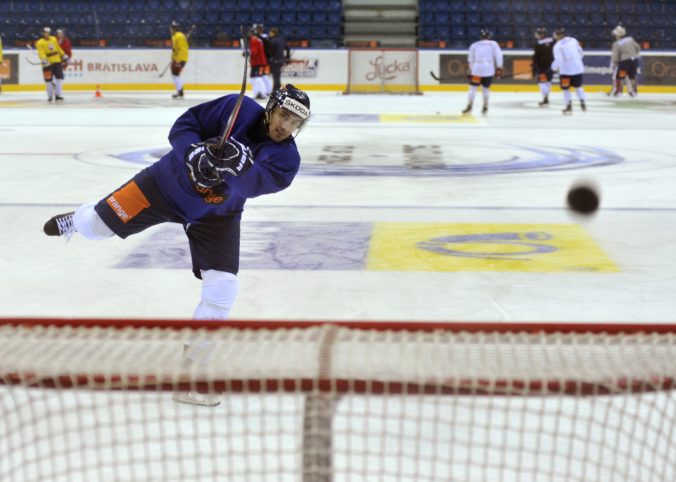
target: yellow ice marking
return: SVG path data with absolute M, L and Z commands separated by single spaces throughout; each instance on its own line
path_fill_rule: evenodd
M 474 116 L 464 116 L 460 114 L 380 114 L 380 122 L 399 123 L 410 123 L 433 124 L 478 124 L 479 122 Z
M 521 272 L 566 272 L 573 271 L 618 272 L 618 268 L 581 226 L 574 224 L 477 224 L 470 223 L 448 224 L 416 223 L 375 223 L 373 230 L 367 261 L 367 269 L 387 271 L 498 271 Z

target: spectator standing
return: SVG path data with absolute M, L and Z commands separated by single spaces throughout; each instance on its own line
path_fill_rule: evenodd
M 281 86 L 281 72 L 284 64 L 288 62 L 290 55 L 285 39 L 281 36 L 277 27 L 271 27 L 269 34 L 269 41 L 268 41 L 270 56 L 269 60 L 273 83 L 272 90 L 278 90 Z

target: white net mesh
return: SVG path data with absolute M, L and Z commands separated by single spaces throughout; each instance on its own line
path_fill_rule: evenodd
M 547 481 L 663 481 L 676 479 L 676 332 L 663 329 L 652 333 L 549 333 L 533 331 L 460 331 L 450 326 L 427 331 L 392 329 L 360 329 L 355 326 L 319 325 L 284 329 L 228 327 L 216 330 L 128 327 L 0 326 L 0 474 L 2 481 L 372 481 L 524 480 Z M 211 408 L 174 403 L 171 396 L 174 389 L 218 392 L 221 404 Z M 203 349 L 188 351 L 196 363 L 185 364 L 183 343 Z
M 350 94 L 359 93 L 420 94 L 418 78 L 418 49 L 350 49 L 348 53 L 348 84 L 345 93 Z

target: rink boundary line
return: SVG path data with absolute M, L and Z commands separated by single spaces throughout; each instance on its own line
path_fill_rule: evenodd
M 535 206 L 407 206 L 395 205 L 391 206 L 375 205 L 346 205 L 342 206 L 328 205 L 300 205 L 248 205 L 246 210 L 259 209 L 345 209 L 353 210 L 355 209 L 408 210 L 452 210 L 456 211 L 463 210 L 488 211 L 508 211 L 512 210 L 523 211 L 568 211 L 568 208 L 564 206 L 543 206 L 539 207 Z M 78 208 L 82 203 L 22 203 L 0 202 L 0 208 L 13 207 L 46 208 Z M 676 207 L 671 208 L 633 207 L 602 207 L 600 211 L 625 212 L 676 212 Z
M 154 92 L 160 93 L 174 91 L 174 86 L 170 84 L 163 86 L 155 84 L 66 84 L 62 85 L 65 92 L 95 92 L 98 88 L 105 95 L 105 91 L 114 92 L 137 92 L 141 93 Z M 217 91 L 227 93 L 238 90 L 240 86 L 232 84 L 187 84 L 183 87 L 189 91 L 199 92 L 206 91 Z M 419 85 L 419 90 L 425 92 L 467 92 L 468 83 L 459 83 L 456 84 Z M 491 85 L 491 91 L 500 92 L 540 92 L 537 84 L 496 84 Z M 348 86 L 340 84 L 296 84 L 300 88 L 307 91 L 344 92 Z M 3 84 L 3 92 L 44 92 L 44 84 Z M 676 93 L 676 86 L 654 85 L 640 85 L 640 93 L 654 93 L 671 94 Z M 584 88 L 586 92 L 605 92 L 609 91 L 609 85 L 586 84 Z M 562 92 L 559 86 L 552 84 L 552 92 L 557 93 Z M 252 91 L 249 84 L 246 89 L 249 95 Z

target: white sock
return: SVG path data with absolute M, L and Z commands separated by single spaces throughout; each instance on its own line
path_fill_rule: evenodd
M 579 100 L 581 101 L 585 101 L 586 97 L 584 89 L 582 87 L 578 87 L 577 89 L 576 87 L 576 94 Z
M 478 89 L 478 87 L 474 85 L 470 85 L 468 97 L 468 104 L 472 104 L 476 95 L 476 93 Z
M 239 288 L 239 280 L 235 274 L 217 270 L 201 270 L 202 282 L 202 287 L 201 300 L 194 312 L 193 319 L 224 320 L 228 318 L 231 309 L 238 294 Z
M 571 96 L 570 89 L 564 89 L 563 92 L 564 98 L 564 102 L 566 105 L 571 102 Z
M 55 95 L 61 97 L 62 95 L 62 89 L 63 79 L 55 79 Z
M 484 105 L 488 105 L 489 100 L 490 96 L 490 89 L 485 87 L 482 87 L 482 93 L 484 104 Z
M 175 86 L 175 88 L 177 92 L 181 90 L 182 85 L 181 80 L 179 76 L 172 75 L 172 79 Z
M 256 77 L 252 78 L 252 84 L 253 96 L 255 97 L 259 95 L 265 95 L 265 86 L 264 81 L 262 77 Z
M 54 94 L 54 86 L 51 81 L 46 83 L 46 87 L 48 96 L 48 98 L 52 98 Z
M 76 230 L 86 238 L 93 240 L 99 240 L 114 236 L 113 232 L 101 219 L 94 209 L 96 202 L 93 202 L 80 206 L 75 212 L 73 220 Z

